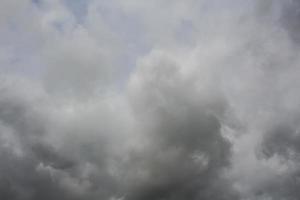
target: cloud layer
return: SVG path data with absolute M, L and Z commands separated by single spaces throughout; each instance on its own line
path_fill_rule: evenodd
M 224 1 L 164 0 L 143 1 L 135 0 L 122 1 L 118 0 L 89 1 L 49 0 L 19 1 L 5 0 L 1 2 L 0 28 L 0 199 L 11 200 L 63 199 L 68 200 L 212 200 L 299 200 L 300 135 L 299 131 L 300 105 L 298 101 L 300 85 L 299 76 L 299 1 L 244 1 L 228 0 Z

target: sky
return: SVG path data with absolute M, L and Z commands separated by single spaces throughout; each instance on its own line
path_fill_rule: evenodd
M 300 200 L 300 78 L 300 0 L 243 0 L 150 0 L 1 0 L 0 5 L 0 200 L 181 200 Z

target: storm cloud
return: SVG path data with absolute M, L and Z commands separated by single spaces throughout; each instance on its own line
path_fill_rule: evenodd
M 244 1 L 228 0 L 224 1 L 164 0 L 143 1 L 137 0 L 79 0 L 75 2 L 67 0 L 3 0 L 0 5 L 0 200 L 35 200 L 39 199 L 86 200 L 280 200 L 299 200 L 300 172 L 300 113 L 299 94 L 300 90 L 299 29 L 299 1 Z

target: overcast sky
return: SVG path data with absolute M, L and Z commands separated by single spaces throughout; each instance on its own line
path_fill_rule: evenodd
M 0 0 L 0 200 L 7 200 L 300 200 L 300 1 L 296 0 L 130 0 Z

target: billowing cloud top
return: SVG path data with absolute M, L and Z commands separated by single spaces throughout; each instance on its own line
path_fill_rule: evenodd
M 150 1 L 132 0 L 1 0 L 0 10 L 0 200 L 7 200 L 178 200 L 300 200 L 300 103 L 299 99 L 300 89 L 300 38 L 300 0 L 285 1 L 273 0 L 260 1 L 214 0 L 154 0 Z

